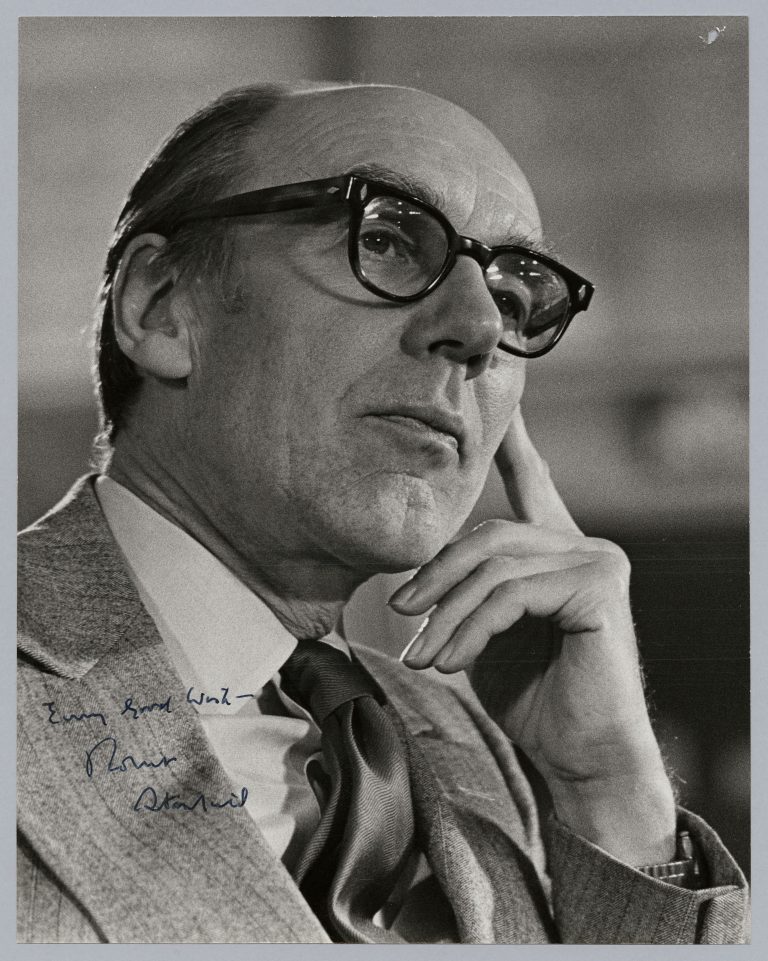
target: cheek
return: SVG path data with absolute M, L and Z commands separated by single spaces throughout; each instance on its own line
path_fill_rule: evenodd
M 524 391 L 526 371 L 526 360 L 513 355 L 503 354 L 494 360 L 491 367 L 483 376 L 477 390 L 477 401 L 483 429 L 482 448 L 487 456 L 493 456 L 509 426 L 513 414 L 520 402 Z
M 200 340 L 198 362 L 188 383 L 190 390 L 190 445 L 201 444 L 206 448 L 210 469 L 217 474 L 237 476 L 241 472 L 259 471 L 258 460 L 268 450 L 274 467 L 279 470 L 288 416 L 287 401 L 291 394 L 289 355 L 289 346 L 280 335 L 281 325 L 267 323 L 265 313 L 249 304 L 243 310 L 229 313 L 221 309 L 208 311 L 205 321 L 205 330 Z

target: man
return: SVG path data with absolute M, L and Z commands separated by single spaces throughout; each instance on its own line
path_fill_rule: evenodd
M 251 88 L 231 92 L 181 126 L 142 173 L 121 214 L 106 266 L 99 344 L 100 392 L 111 459 L 102 477 L 85 479 L 67 501 L 23 535 L 20 550 L 19 938 L 25 941 L 733 942 L 745 939 L 744 877 L 712 831 L 695 816 L 678 809 L 646 711 L 628 600 L 628 565 L 620 549 L 577 530 L 526 434 L 520 408 L 527 359 L 554 347 L 574 313 L 587 307 L 592 286 L 545 254 L 535 201 L 521 171 L 490 132 L 456 106 L 415 90 L 372 86 L 336 86 L 307 90 Z M 390 601 L 398 613 L 431 615 L 399 665 L 367 648 L 350 648 L 338 630 L 344 605 L 357 586 L 378 571 L 420 570 Z M 495 456 L 519 522 L 490 522 L 451 543 L 477 498 Z M 461 672 L 489 658 L 495 666 L 491 685 L 477 682 L 500 726 L 491 720 Z M 542 824 L 522 762 L 543 790 L 552 813 Z M 525 616 L 523 640 L 511 630 Z

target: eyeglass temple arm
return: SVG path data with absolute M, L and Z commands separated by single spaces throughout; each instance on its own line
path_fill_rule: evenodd
M 175 228 L 189 221 L 212 218 L 243 216 L 297 209 L 327 206 L 338 202 L 346 196 L 348 177 L 343 177 L 292 184 L 252 191 L 240 194 L 204 205 L 181 216 L 175 223 Z

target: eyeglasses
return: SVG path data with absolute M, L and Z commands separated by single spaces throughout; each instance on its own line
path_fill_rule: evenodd
M 446 217 L 433 205 L 380 181 L 351 174 L 340 177 L 293 184 L 247 192 L 206 204 L 182 215 L 173 225 L 173 230 L 190 221 L 212 218 L 236 217 L 345 204 L 349 205 L 348 254 L 352 272 L 363 287 L 380 297 L 396 303 L 411 303 L 427 296 L 443 282 L 461 254 L 474 259 L 482 269 L 485 283 L 498 309 L 504 328 L 498 347 L 520 357 L 539 357 L 555 347 L 576 313 L 586 310 L 594 291 L 592 283 L 540 252 L 518 245 L 490 247 L 478 241 L 458 234 Z

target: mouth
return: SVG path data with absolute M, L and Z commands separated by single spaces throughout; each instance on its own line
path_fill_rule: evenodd
M 403 406 L 388 410 L 372 412 L 367 415 L 390 425 L 405 436 L 420 444 L 435 445 L 448 449 L 458 454 L 464 447 L 466 432 L 462 419 L 454 413 L 435 407 L 421 407 Z

